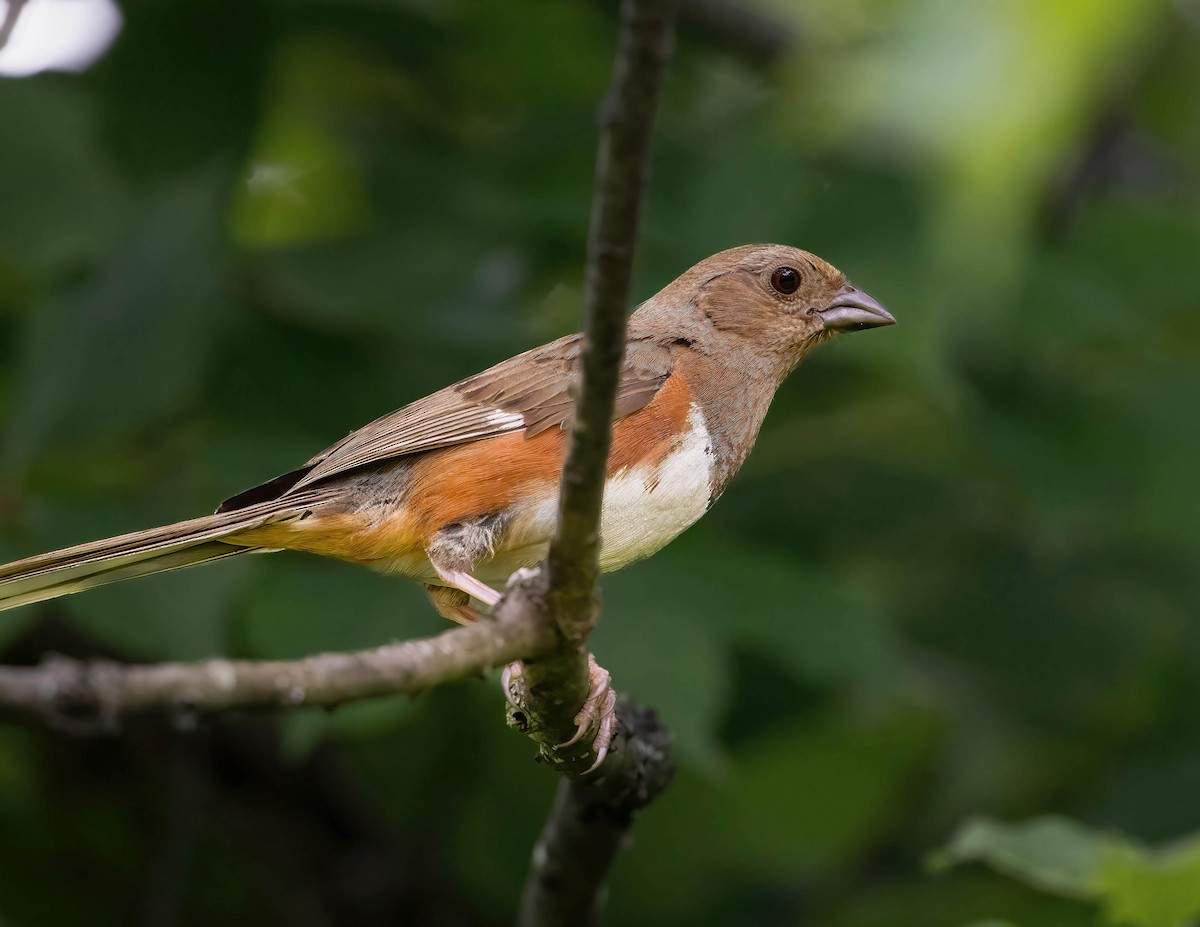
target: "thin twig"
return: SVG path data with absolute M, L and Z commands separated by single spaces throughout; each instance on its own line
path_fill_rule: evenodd
M 557 530 L 546 559 L 546 570 L 524 585 L 531 601 L 542 602 L 562 633 L 563 645 L 537 661 L 525 660 L 518 693 L 519 708 L 510 714 L 510 722 L 540 744 L 543 761 L 569 776 L 589 772 L 594 762 L 591 738 L 580 738 L 568 748 L 559 747 L 574 738 L 578 713 L 589 691 L 587 637 L 596 622 L 600 515 L 617 389 L 625 340 L 625 321 L 631 295 L 632 268 L 642 202 L 649 168 L 650 147 L 662 77 L 673 43 L 676 0 L 623 0 L 612 87 L 599 109 L 600 134 L 583 297 L 584 342 L 574 420 L 563 472 Z
M 4 18 L 0 25 L 0 51 L 6 46 L 16 28 L 21 14 L 28 0 L 8 0 Z
M 598 573 L 599 519 L 617 387 L 625 339 L 625 317 L 630 303 L 633 260 L 649 163 L 649 154 L 662 76 L 673 41 L 675 0 L 623 0 L 612 88 L 600 107 L 600 137 L 583 294 L 584 343 L 574 425 L 563 475 L 558 528 L 547 558 L 550 606 L 568 640 L 582 641 L 593 623 L 595 585 Z
M 121 715 L 157 711 L 209 713 L 233 709 L 330 706 L 383 695 L 411 695 L 440 684 L 485 673 L 508 662 L 547 651 L 558 642 L 553 628 L 514 600 L 504 620 L 485 620 L 435 636 L 351 653 L 328 653 L 293 661 L 254 661 L 213 659 L 192 663 L 129 665 L 105 660 L 85 661 L 52 655 L 35 667 L 0 666 L 0 710 L 37 715 L 66 728 L 112 728 Z
M 595 623 L 600 517 L 618 380 L 625 340 L 625 316 L 630 300 L 633 261 L 659 91 L 674 35 L 675 0 L 622 0 L 613 85 L 600 110 L 600 138 L 584 294 L 585 337 L 575 418 L 563 474 L 558 527 L 547 558 L 547 570 L 530 585 L 556 621 L 564 642 L 550 657 L 523 663 L 521 709 L 513 713 L 543 746 L 542 757 L 566 775 L 535 850 L 518 920 L 521 927 L 576 927 L 594 922 L 607 873 L 637 809 L 653 799 L 670 779 L 669 737 L 652 714 L 624 706 L 618 712 L 619 731 L 607 761 L 590 777 L 587 753 L 552 747 L 571 735 L 576 720 L 572 713 L 588 690 L 586 638 Z
M 623 0 L 612 86 L 599 111 L 600 134 L 583 297 L 584 341 L 574 420 L 562 477 L 558 528 L 532 598 L 543 600 L 563 635 L 563 645 L 547 658 L 526 662 L 522 676 L 521 711 L 509 717 L 542 745 L 542 758 L 561 772 L 577 776 L 591 768 L 588 738 L 569 751 L 554 748 L 573 737 L 577 713 L 588 693 L 587 635 L 595 624 L 600 516 L 617 387 L 625 339 L 625 319 L 630 300 L 633 259 L 661 79 L 673 40 L 675 0 Z

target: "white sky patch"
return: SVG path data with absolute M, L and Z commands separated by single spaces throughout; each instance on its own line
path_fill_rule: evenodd
M 6 45 L 0 51 L 0 76 L 23 77 L 49 70 L 79 72 L 90 66 L 108 49 L 121 30 L 123 17 L 114 0 L 27 0 Z M 0 23 L 5 20 L 9 11 L 9 0 L 0 0 Z

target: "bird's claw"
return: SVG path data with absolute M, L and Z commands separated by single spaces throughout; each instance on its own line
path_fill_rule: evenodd
M 522 708 L 513 689 L 513 680 L 519 680 L 522 674 L 522 666 L 519 661 L 515 661 L 502 668 L 501 685 L 506 699 L 511 707 L 515 709 Z
M 596 759 L 583 775 L 589 774 L 598 768 L 605 759 L 617 731 L 616 704 L 616 691 L 612 688 L 610 674 L 596 663 L 594 656 L 589 654 L 588 668 L 589 678 L 589 695 L 574 719 L 578 729 L 570 739 L 557 745 L 554 749 L 563 749 L 577 743 L 591 730 L 595 728 L 593 743 Z
M 589 679 L 589 690 L 587 698 L 574 719 L 577 729 L 571 738 L 557 745 L 552 749 L 561 750 L 579 743 L 590 731 L 595 730 L 592 745 L 596 757 L 593 763 L 582 775 L 586 775 L 596 770 L 606 758 L 617 731 L 616 692 L 612 687 L 610 674 L 597 664 L 593 656 L 589 655 L 588 671 Z M 522 664 L 518 661 L 505 665 L 501 677 L 501 687 L 508 702 L 513 709 L 520 711 L 523 707 L 517 688 L 523 674 Z

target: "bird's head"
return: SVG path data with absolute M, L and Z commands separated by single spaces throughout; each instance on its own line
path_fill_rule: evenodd
M 895 318 L 874 298 L 850 284 L 838 269 L 809 252 L 783 245 L 748 245 L 720 252 L 694 266 L 668 288 L 676 305 L 687 299 L 718 332 L 748 342 L 757 352 L 777 354 L 793 363 L 812 347 L 836 333 L 896 324 Z
M 814 254 L 785 245 L 751 245 L 722 252 L 697 265 L 697 305 L 718 330 L 754 340 L 767 350 L 778 349 L 790 354 L 832 334 L 895 324 L 895 318 L 874 298 L 850 284 L 843 273 Z

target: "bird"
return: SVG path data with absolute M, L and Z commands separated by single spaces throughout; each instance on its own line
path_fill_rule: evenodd
M 211 515 L 59 550 L 0 566 L 0 611 L 123 580 L 257 552 L 300 551 L 344 560 L 420 580 L 439 614 L 462 624 L 481 615 L 470 600 L 494 607 L 510 574 L 538 563 L 546 553 L 556 524 L 559 482 L 572 415 L 584 336 L 572 334 L 523 353 L 358 428 L 299 467 L 226 499 Z M 734 247 L 702 260 L 638 307 L 628 319 L 626 345 L 619 379 L 600 525 L 599 569 L 611 572 L 655 553 L 706 514 L 748 456 L 775 392 L 804 356 L 838 333 L 894 325 L 896 320 L 876 299 L 849 283 L 842 272 L 812 253 L 783 244 Z M 604 702 L 602 680 L 592 692 Z

